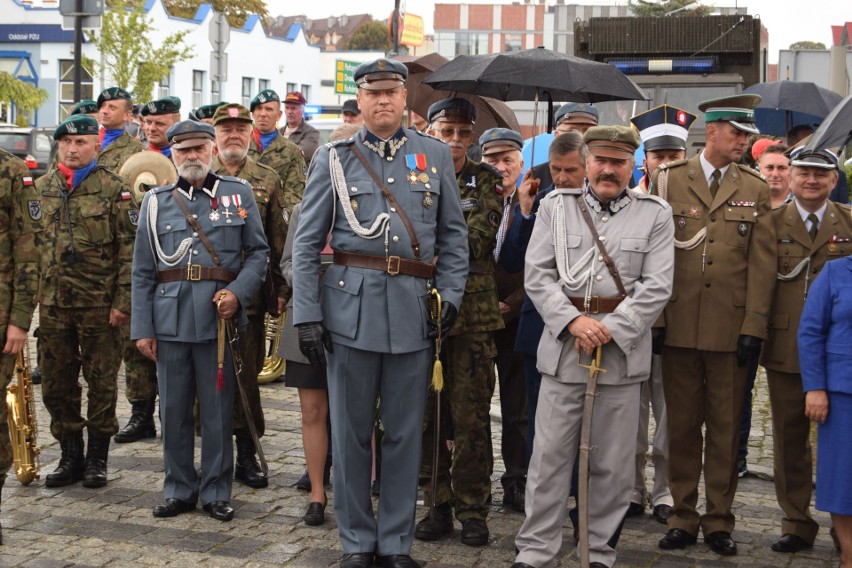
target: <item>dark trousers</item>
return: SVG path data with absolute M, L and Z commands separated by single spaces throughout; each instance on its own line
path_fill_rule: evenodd
M 504 488 L 511 487 L 514 483 L 525 480 L 527 468 L 527 449 L 526 445 L 528 421 L 526 389 L 524 377 L 522 356 L 513 350 L 518 326 L 518 320 L 508 323 L 506 328 L 495 332 L 494 337 L 497 350 L 496 362 L 501 405 L 502 427 L 501 450 L 505 471 L 500 481 Z

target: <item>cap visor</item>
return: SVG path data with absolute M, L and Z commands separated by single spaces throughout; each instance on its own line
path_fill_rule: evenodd
M 589 146 L 589 153 L 592 155 L 622 160 L 626 160 L 634 157 L 634 153 L 629 151 L 610 147 L 595 147 Z
M 729 121 L 732 126 L 737 129 L 751 134 L 760 134 L 760 132 L 756 125 L 752 123 L 744 123 L 733 121 Z
M 790 163 L 791 166 L 804 167 L 810 167 L 822 169 L 833 170 L 839 169 L 837 165 L 818 160 L 812 161 L 808 159 L 802 160 L 792 160 Z
M 482 149 L 482 155 L 490 155 L 510 151 L 514 150 L 520 152 L 521 148 L 515 145 L 511 144 L 494 144 L 486 147 Z
M 685 150 L 686 146 L 685 141 L 673 136 L 662 136 L 650 139 L 644 142 L 644 147 L 645 151 L 660 150 Z
M 172 148 L 179 149 L 184 149 L 192 147 L 200 146 L 209 142 L 214 141 L 210 138 L 205 136 L 206 137 L 194 137 L 178 141 L 172 143 Z
M 364 82 L 359 85 L 359 88 L 367 90 L 389 90 L 404 86 L 404 80 L 388 79 L 386 80 L 381 80 L 369 82 Z

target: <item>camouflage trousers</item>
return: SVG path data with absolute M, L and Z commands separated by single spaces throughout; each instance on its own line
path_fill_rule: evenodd
M 143 356 L 136 346 L 135 341 L 130 340 L 130 326 L 126 325 L 119 330 L 120 336 L 122 356 L 125 365 L 126 395 L 128 402 L 133 403 L 143 402 L 156 397 L 157 393 L 157 384 L 156 363 Z
M 265 429 L 265 425 L 257 377 L 262 367 L 266 349 L 264 321 L 264 313 L 248 315 L 248 324 L 239 337 L 239 350 L 242 363 L 242 368 L 239 376 L 240 388 L 245 392 L 249 408 L 258 436 L 263 436 Z M 233 428 L 235 433 L 242 431 L 249 432 L 243 407 L 242 397 L 238 391 L 234 393 L 234 403 Z
M 64 433 L 80 431 L 85 427 L 91 436 L 110 437 L 119 430 L 116 415 L 117 391 L 117 375 L 121 361 L 120 332 L 109 325 L 109 307 L 81 308 L 64 308 L 41 305 L 39 314 L 40 320 L 40 363 L 42 374 L 42 393 L 44 403 L 51 417 L 50 430 L 55 439 L 61 440 Z M 87 419 L 81 416 L 82 388 L 78 380 L 81 369 L 87 385 Z
M 8 424 L 8 415 L 7 406 L 4 400 L 0 407 L 0 479 L 4 479 L 7 473 L 13 465 L 13 455 Z M 12 380 L 15 371 L 16 355 L 9 355 L 0 353 L 0 387 L 2 387 L 2 393 L 5 394 L 8 386 Z M 0 334 L 1 345 L 5 345 L 5 336 Z
M 489 509 L 493 463 L 490 422 L 490 403 L 495 387 L 494 362 L 496 351 L 492 332 L 473 332 L 444 339 L 441 358 L 444 370 L 445 387 L 441 394 L 442 427 L 447 422 L 443 417 L 450 416 L 454 428 L 452 457 L 445 442 L 446 430 L 442 428 L 439 449 L 436 498 L 437 504 L 454 502 L 455 516 L 460 521 L 470 518 L 485 520 Z M 434 448 L 434 426 L 436 410 L 436 394 L 430 390 L 424 420 L 422 469 L 431 475 L 432 459 Z M 431 500 L 431 477 L 424 491 L 428 506 Z

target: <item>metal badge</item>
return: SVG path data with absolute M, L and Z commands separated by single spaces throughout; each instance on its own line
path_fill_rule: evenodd
M 413 170 L 412 170 L 407 177 L 408 181 L 412 184 L 416 184 L 418 180 L 417 175 L 417 173 Z
M 690 207 L 689 215 L 696 218 L 700 216 L 700 211 L 698 207 L 692 207 L 691 209 Z
M 429 181 L 429 177 L 426 173 L 422 172 L 418 175 L 419 182 L 420 181 L 423 183 L 425 183 Z
M 423 206 L 427 208 L 431 207 L 433 204 L 433 198 L 432 200 L 431 192 L 426 192 L 423 199 Z
M 739 223 L 738 228 L 738 232 L 740 236 L 745 236 L 748 232 L 748 225 L 745 223 Z
M 219 220 L 220 216 L 218 212 L 214 210 L 215 211 L 211 211 L 209 215 L 209 219 L 214 222 Z
M 829 243 L 827 249 L 829 253 L 834 253 L 838 251 L 838 246 L 834 243 Z
M 680 230 L 684 229 L 686 225 L 686 221 L 684 217 L 680 217 L 677 222 L 677 225 Z
M 246 210 L 242 207 L 238 206 L 237 208 L 237 212 L 238 216 L 242 219 L 246 219 L 248 215 Z
M 351 208 L 353 212 L 357 212 L 359 207 L 358 202 L 357 200 L 353 198 L 350 201 Z

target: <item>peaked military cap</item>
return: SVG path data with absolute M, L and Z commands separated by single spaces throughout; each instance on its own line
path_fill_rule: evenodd
M 652 150 L 686 150 L 686 141 L 690 127 L 697 117 L 682 109 L 664 104 L 637 115 L 630 119 L 631 122 L 638 131 L 646 152 Z
M 71 111 L 69 116 L 74 115 L 86 114 L 86 115 L 98 112 L 99 106 L 96 101 L 88 99 L 84 99 L 75 104 Z
M 341 113 L 344 114 L 350 113 L 356 116 L 362 114 L 358 106 L 356 99 L 348 99 L 343 103 Z
M 476 120 L 476 109 L 473 103 L 465 99 L 457 97 L 440 100 L 430 106 L 427 112 L 427 121 L 431 123 L 438 119 L 455 120 L 459 122 L 466 122 L 474 124 Z
M 207 119 L 212 119 L 217 109 L 224 105 L 229 104 L 224 101 L 219 102 L 215 103 L 198 107 L 194 112 L 195 117 L 200 121 Z
M 65 135 L 99 135 L 99 126 L 97 120 L 86 114 L 78 114 L 70 116 L 59 125 L 55 130 L 53 136 L 54 140 L 58 140 Z
M 408 76 L 408 70 L 405 65 L 397 61 L 381 58 L 374 61 L 361 64 L 355 70 L 353 74 L 353 79 L 358 87 L 368 90 L 382 90 L 395 88 L 403 85 Z
M 585 124 L 597 125 L 599 118 L 599 110 L 591 104 L 577 103 L 570 102 L 563 105 L 554 113 L 554 121 L 557 126 L 562 123 Z
M 97 100 L 97 107 L 100 108 L 107 100 L 123 100 L 132 101 L 132 95 L 125 89 L 118 87 L 110 87 L 101 92 Z
M 253 112 L 256 107 L 261 104 L 269 102 L 282 102 L 279 96 L 273 89 L 264 89 L 254 97 L 250 103 L 250 111 Z
M 728 122 L 737 129 L 752 134 L 760 134 L 759 129 L 755 126 L 754 109 L 762 100 L 760 96 L 755 94 L 741 94 L 704 101 L 698 105 L 698 109 L 705 113 L 705 122 Z
M 790 166 L 811 167 L 835 170 L 839 168 L 839 161 L 838 156 L 828 149 L 806 150 L 802 148 L 795 150 L 791 156 Z
M 212 118 L 212 123 L 214 126 L 229 120 L 242 121 L 250 123 L 253 121 L 249 110 L 243 105 L 235 103 L 231 103 L 229 104 L 223 104 L 217 108 Z
M 181 149 L 201 145 L 207 142 L 215 140 L 215 130 L 211 125 L 190 120 L 184 120 L 173 125 L 167 130 L 166 134 L 168 141 L 172 148 Z
M 161 99 L 151 101 L 147 103 L 141 108 L 140 113 L 143 116 L 151 116 L 172 114 L 180 112 L 181 104 L 181 100 L 175 96 L 168 96 Z
M 519 132 L 506 128 L 492 128 L 484 132 L 479 140 L 483 156 L 514 150 L 520 151 L 523 146 L 523 140 Z
M 284 103 L 287 104 L 306 105 L 307 102 L 304 96 L 301 92 L 292 92 L 285 95 Z
M 584 135 L 584 139 L 589 149 L 590 154 L 600 156 L 617 159 L 627 159 L 633 156 L 641 143 L 638 134 L 632 128 L 625 126 L 595 126 L 588 129 Z

